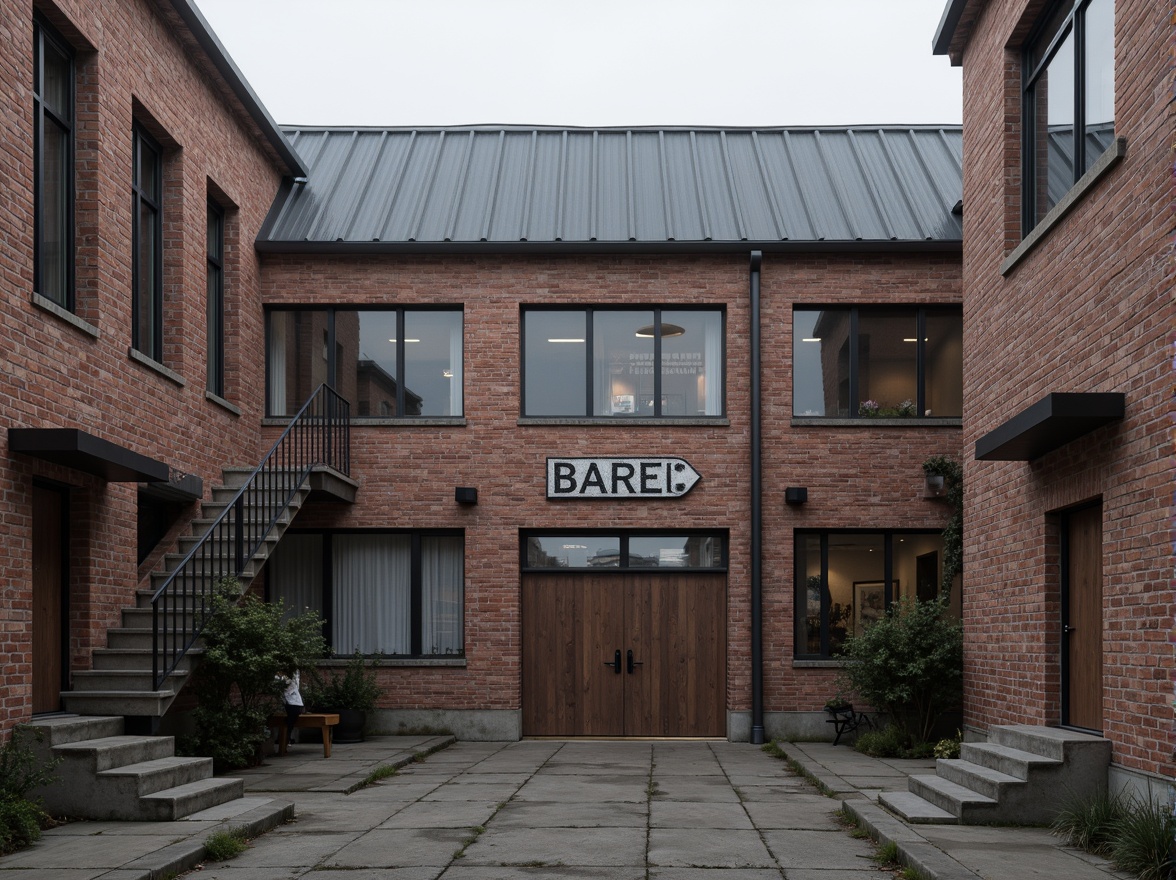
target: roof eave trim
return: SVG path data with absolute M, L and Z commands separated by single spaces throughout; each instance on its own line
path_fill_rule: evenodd
M 256 250 L 262 253 L 320 255 L 379 255 L 474 254 L 497 255 L 528 254 L 654 254 L 741 253 L 756 250 L 772 253 L 867 253 L 876 252 L 899 253 L 961 253 L 961 239 L 935 240 L 894 240 L 888 239 L 820 241 L 809 240 L 789 241 L 763 241 L 565 242 L 499 241 L 485 242 L 345 242 L 267 241 L 258 239 L 255 243 Z
M 947 0 L 941 19 L 932 42 L 932 52 L 936 55 L 950 55 L 952 44 L 956 36 L 956 32 L 966 6 L 969 0 Z
M 306 177 L 308 169 L 251 87 L 192 0 L 167 0 L 184 22 L 223 78 L 239 99 L 250 116 L 257 124 L 286 167 L 292 177 Z

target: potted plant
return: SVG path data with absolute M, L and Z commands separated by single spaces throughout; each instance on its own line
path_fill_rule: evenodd
M 375 663 L 369 666 L 363 654 L 356 650 L 341 671 L 335 670 L 317 674 L 307 689 L 307 701 L 316 711 L 340 714 L 340 720 L 334 732 L 334 743 L 355 743 L 363 741 L 367 712 L 374 709 L 381 692 L 374 669 Z

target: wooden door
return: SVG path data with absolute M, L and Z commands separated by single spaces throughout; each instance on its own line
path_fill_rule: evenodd
M 724 575 L 683 574 L 631 575 L 627 580 L 627 609 L 628 649 L 635 653 L 631 672 L 626 653 L 626 735 L 676 737 L 721 736 L 725 734 L 725 671 L 726 667 L 725 580 Z
M 1102 506 L 1097 505 L 1070 512 L 1063 517 L 1063 668 L 1063 724 L 1101 732 L 1103 723 L 1102 561 Z
M 721 736 L 725 734 L 726 642 L 724 574 L 601 573 L 527 575 L 523 581 L 523 735 L 572 736 Z
M 66 502 L 64 493 L 48 487 L 33 486 L 32 556 L 33 560 L 32 600 L 32 712 L 39 713 L 58 711 L 61 705 L 60 694 L 64 684 L 64 585 L 65 581 L 64 548 L 64 518 Z

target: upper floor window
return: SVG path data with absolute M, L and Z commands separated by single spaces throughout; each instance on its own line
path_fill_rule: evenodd
M 440 417 L 463 415 L 463 315 L 460 307 L 426 309 L 395 308 L 374 310 L 324 308 L 270 310 L 267 335 L 268 415 L 275 416 L 293 415 L 321 383 L 329 384 L 350 402 L 353 418 Z
M 207 391 L 223 398 L 225 392 L 224 381 L 224 334 L 225 330 L 224 295 L 225 270 L 224 263 L 225 241 L 225 215 L 222 208 L 210 200 L 207 207 L 206 271 L 207 275 Z
M 837 656 L 847 636 L 861 635 L 865 628 L 884 615 L 890 604 L 902 597 L 930 600 L 938 597 L 943 570 L 943 541 L 941 532 L 895 531 L 798 531 L 795 536 L 795 657 L 800 658 L 828 658 Z
M 707 417 L 724 415 L 724 315 L 722 309 L 603 309 L 589 308 L 567 309 L 531 308 L 523 310 L 523 415 L 534 417 Z
M 74 56 L 68 46 L 46 24 L 34 19 L 34 81 L 33 85 L 34 179 L 34 291 L 62 308 L 73 311 L 74 237 L 74 156 L 73 141 L 74 119 Z
M 133 133 L 132 218 L 133 234 L 133 268 L 132 281 L 133 321 L 132 344 L 137 351 L 158 362 L 163 360 L 163 235 L 162 204 L 163 156 L 161 146 L 136 124 Z
M 793 326 L 793 417 L 859 418 L 962 417 L 962 311 L 960 307 L 862 307 L 795 308 Z
M 1063 0 L 1052 7 L 1024 49 L 1023 104 L 1023 234 L 1027 234 L 1050 211 L 1114 141 L 1114 0 Z

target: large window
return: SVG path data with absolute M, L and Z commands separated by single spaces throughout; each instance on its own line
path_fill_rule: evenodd
M 724 314 L 720 309 L 530 309 L 523 310 L 523 415 L 534 417 L 707 417 L 723 415 Z
M 943 542 L 940 532 L 884 531 L 842 531 L 808 532 L 797 531 L 795 541 L 796 607 L 795 616 L 795 657 L 816 659 L 836 657 L 848 635 L 860 635 L 866 627 L 883 615 L 890 603 L 901 597 L 932 599 L 938 595 L 943 563 Z
M 525 570 L 576 569 L 588 570 L 611 569 L 642 569 L 669 568 L 681 570 L 722 570 L 726 568 L 725 535 L 715 532 L 595 532 L 533 533 L 524 536 L 522 565 Z
M 267 565 L 267 587 L 270 600 L 283 599 L 293 614 L 311 608 L 325 617 L 327 640 L 335 653 L 414 657 L 463 656 L 464 540 L 461 532 L 368 532 L 286 532 Z
M 133 230 L 133 273 L 132 278 L 133 322 L 132 345 L 138 351 L 159 363 L 163 361 L 163 242 L 162 203 L 163 155 L 160 146 L 136 124 L 133 134 L 132 220 Z
M 73 230 L 74 178 L 73 130 L 74 126 L 74 69 L 73 54 L 65 43 L 45 24 L 34 19 L 34 81 L 33 85 L 34 133 L 34 290 L 62 308 L 73 311 L 74 234 Z
M 1025 47 L 1023 118 L 1024 145 L 1023 230 L 1026 234 L 1053 208 L 1111 144 L 1114 138 L 1114 0 L 1063 0 L 1052 7 Z
M 958 307 L 835 307 L 794 309 L 793 330 L 793 417 L 868 418 L 962 417 L 962 310 Z
M 270 311 L 268 335 L 268 412 L 274 416 L 293 415 L 321 383 L 328 383 L 350 402 L 353 418 L 442 417 L 463 415 L 462 310 L 453 308 L 361 310 L 320 308 Z
M 207 391 L 224 398 L 224 338 L 225 328 L 224 295 L 225 270 L 224 263 L 225 221 L 224 211 L 210 200 L 207 210 L 207 349 Z

